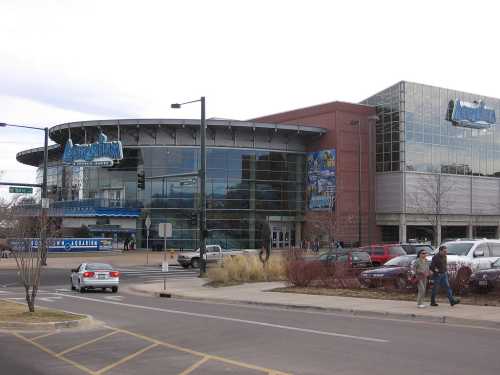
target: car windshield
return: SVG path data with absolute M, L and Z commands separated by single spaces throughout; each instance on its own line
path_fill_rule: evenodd
M 364 252 L 353 252 L 352 255 L 352 260 L 356 261 L 360 260 L 362 261 L 366 261 L 370 260 L 370 257 L 368 253 Z
M 384 266 L 393 267 L 406 267 L 410 265 L 410 263 L 416 258 L 413 256 L 400 256 L 387 261 L 384 265 Z
M 92 264 L 87 264 L 86 266 L 86 270 L 92 271 L 99 270 L 112 270 L 112 267 L 108 264 L 99 263 L 96 263 Z
M 448 255 L 466 255 L 470 249 L 471 249 L 474 244 L 473 242 L 451 242 L 449 243 L 445 243 L 446 246 L 448 250 Z
M 500 268 L 500 258 L 498 259 L 493 263 L 492 262 L 492 267 L 495 268 Z

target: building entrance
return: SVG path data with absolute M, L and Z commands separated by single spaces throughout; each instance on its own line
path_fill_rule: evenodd
M 271 230 L 271 244 L 272 248 L 284 248 L 295 247 L 296 237 L 295 231 L 295 227 L 294 223 L 288 222 L 270 222 Z

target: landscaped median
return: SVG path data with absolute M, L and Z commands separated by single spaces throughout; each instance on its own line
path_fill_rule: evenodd
M 50 330 L 64 328 L 75 328 L 90 325 L 94 320 L 89 316 L 70 313 L 62 311 L 43 308 L 38 307 L 34 313 L 29 312 L 25 304 L 18 303 L 9 301 L 4 299 L 0 299 L 0 329 L 15 330 Z

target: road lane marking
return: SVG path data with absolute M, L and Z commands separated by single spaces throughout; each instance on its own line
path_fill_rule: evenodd
M 380 343 L 388 343 L 389 340 L 370 337 L 351 335 L 333 332 L 316 330 L 284 325 L 248 320 L 208 314 L 196 313 L 178 310 L 166 309 L 156 307 L 136 305 L 127 303 L 111 301 L 79 296 L 69 295 L 64 294 L 67 297 L 116 305 L 141 309 L 146 310 L 176 314 L 196 317 L 226 321 L 279 329 L 308 333 L 326 336 L 338 337 L 357 340 Z
M 42 334 L 38 336 L 31 338 L 31 340 L 37 340 L 42 338 L 51 336 L 60 332 L 56 331 L 53 331 L 55 332 L 51 332 L 43 334 Z
M 72 347 L 65 350 L 56 354 L 60 356 L 64 355 L 70 352 L 78 349 L 91 344 L 94 343 L 118 333 L 118 331 L 113 331 L 99 337 L 83 343 Z
M 118 361 L 107 366 L 95 372 L 96 375 L 100 375 L 110 370 L 115 367 L 124 363 L 136 357 L 153 348 L 159 346 L 159 344 L 155 343 L 154 343 L 144 348 L 123 358 Z
M 211 359 L 211 357 L 207 356 L 206 356 L 179 374 L 180 375 L 187 375 L 191 373 L 203 364 Z
M 110 300 L 117 301 L 121 301 L 125 298 L 122 296 L 108 296 L 104 297 L 105 299 Z
M 44 352 L 55 358 L 63 361 L 79 369 L 88 374 L 93 375 L 94 375 L 94 371 L 93 371 L 86 367 L 74 361 L 64 357 L 63 356 L 56 353 L 42 345 L 17 333 L 18 332 L 12 332 L 13 335 L 20 339 L 33 345 Z
M 117 328 L 113 328 L 109 326 L 104 326 L 110 329 L 115 329 L 120 332 L 133 336 L 140 339 L 154 343 L 179 351 L 191 354 L 196 356 L 203 357 L 208 357 L 213 360 L 233 365 L 266 373 L 271 373 L 275 375 L 291 375 L 291 374 L 247 363 L 234 360 L 227 358 L 196 351 L 191 349 L 182 347 L 163 341 L 155 339 L 151 337 L 136 333 L 123 329 Z

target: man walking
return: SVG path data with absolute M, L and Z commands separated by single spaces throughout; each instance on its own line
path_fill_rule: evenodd
M 461 302 L 458 298 L 454 298 L 449 283 L 447 271 L 447 248 L 444 244 L 439 247 L 438 253 L 434 255 L 431 262 L 430 269 L 433 273 L 432 277 L 433 281 L 433 286 L 431 296 L 431 306 L 439 306 L 436 302 L 436 296 L 438 287 L 440 286 L 446 289 L 449 302 L 450 302 L 451 307 Z

